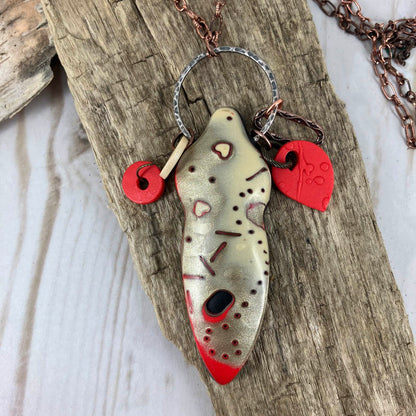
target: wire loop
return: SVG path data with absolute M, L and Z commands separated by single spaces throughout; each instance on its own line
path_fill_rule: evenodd
M 184 136 L 191 139 L 191 134 L 184 124 L 181 117 L 179 107 L 179 102 L 182 85 L 186 77 L 193 68 L 202 60 L 210 56 L 208 52 L 204 52 L 194 58 L 185 68 L 182 72 L 176 84 L 174 92 L 173 103 L 174 116 L 179 128 Z M 278 102 L 279 97 L 276 79 L 270 68 L 265 62 L 252 52 L 238 47 L 222 46 L 212 49 L 212 52 L 216 54 L 225 53 L 236 53 L 248 57 L 260 66 L 267 76 L 271 87 L 273 103 Z M 272 110 L 265 124 L 260 129 L 263 134 L 267 133 L 275 118 L 275 111 Z

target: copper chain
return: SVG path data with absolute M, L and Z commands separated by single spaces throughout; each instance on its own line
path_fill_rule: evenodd
M 291 167 L 294 161 L 289 161 L 285 163 L 279 163 L 275 161 L 263 152 L 267 146 L 270 151 L 272 147 L 279 147 L 290 139 L 281 137 L 276 134 L 270 133 L 265 134 L 261 133 L 262 126 L 261 121 L 263 118 L 268 119 L 271 111 L 275 111 L 278 116 L 305 126 L 313 130 L 318 135 L 314 143 L 320 145 L 323 141 L 325 136 L 321 127 L 313 122 L 300 116 L 283 111 L 281 108 L 283 101 L 279 99 L 269 107 L 262 110 L 257 113 L 254 118 L 254 127 L 253 134 L 262 139 L 265 143 L 259 144 L 262 150 L 263 155 L 267 161 L 275 167 L 284 168 Z M 227 0 L 215 0 L 215 13 L 209 25 L 206 20 L 190 9 L 186 0 L 172 0 L 176 8 L 179 12 L 184 13 L 192 20 L 197 34 L 205 43 L 208 56 L 217 56 L 213 49 L 218 47 L 218 41 L 221 34 L 223 23 L 222 10 L 225 5 Z M 213 29 L 215 24 L 217 29 Z M 181 135 L 174 140 L 176 141 Z
M 386 24 L 372 23 L 370 19 L 362 14 L 361 7 L 356 0 L 340 0 L 340 4 L 336 6 L 329 0 L 314 0 L 326 15 L 337 19 L 341 29 L 363 41 L 368 40 L 372 42 L 371 60 L 375 73 L 379 79 L 382 92 L 388 101 L 392 102 L 404 128 L 408 148 L 416 149 L 415 121 L 402 99 L 411 104 L 416 112 L 416 93 L 412 89 L 410 81 L 392 65 L 392 61 L 404 66 L 406 60 L 410 55 L 411 51 L 416 45 L 416 19 L 407 19 L 391 20 Z
M 253 135 L 262 140 L 260 143 L 257 139 L 264 160 L 274 167 L 279 168 L 290 168 L 294 166 L 294 161 L 293 159 L 283 163 L 275 161 L 270 152 L 273 148 L 279 148 L 284 144 L 295 139 L 283 137 L 271 132 L 267 132 L 266 134 L 261 133 L 263 119 L 268 119 L 272 111 L 276 112 L 276 116 L 280 117 L 288 121 L 294 122 L 310 129 L 316 134 L 316 139 L 307 139 L 317 145 L 322 145 L 325 138 L 325 134 L 322 128 L 316 123 L 301 116 L 282 110 L 283 100 L 279 99 L 274 103 L 272 105 L 257 112 L 254 118 L 253 125 L 254 123 Z
M 172 0 L 176 8 L 179 12 L 184 13 L 191 19 L 195 28 L 197 35 L 204 40 L 208 55 L 211 56 L 217 56 L 213 50 L 214 48 L 218 47 L 218 42 L 221 32 L 223 23 L 222 10 L 225 5 L 227 0 L 219 1 L 215 1 L 215 12 L 210 24 L 203 18 L 190 9 L 186 0 Z
M 337 19 L 340 27 L 346 32 L 354 35 L 362 41 L 368 40 L 372 42 L 371 59 L 374 71 L 380 81 L 380 86 L 383 94 L 387 100 L 392 102 L 404 128 L 407 145 L 411 148 L 416 148 L 415 121 L 407 107 L 399 97 L 411 104 L 416 112 L 416 92 L 412 90 L 411 82 L 393 66 L 392 61 L 404 66 L 406 60 L 410 55 L 411 50 L 416 46 L 416 19 L 407 19 L 391 20 L 386 24 L 372 23 L 370 19 L 362 14 L 361 5 L 355 0 L 341 0 L 337 7 L 331 0 L 314 0 L 326 15 Z M 222 10 L 227 0 L 215 0 L 215 12 L 210 24 L 203 18 L 190 9 L 186 0 L 172 0 L 177 10 L 187 15 L 193 22 L 197 34 L 204 42 L 209 56 L 216 56 L 214 48 L 218 47 L 218 42 L 221 32 L 223 23 Z

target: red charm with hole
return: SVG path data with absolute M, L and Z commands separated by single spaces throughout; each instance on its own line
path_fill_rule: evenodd
M 334 183 L 334 176 L 332 164 L 327 154 L 317 145 L 308 141 L 292 141 L 282 146 L 277 153 L 274 160 L 281 163 L 284 163 L 288 154 L 292 152 L 296 154 L 296 165 L 291 169 L 272 168 L 272 175 L 274 183 L 281 192 L 290 198 L 295 200 L 307 206 L 321 211 L 325 211 L 329 203 L 332 194 Z
M 160 170 L 156 165 L 150 164 L 152 162 L 144 161 L 139 161 L 129 166 L 126 170 L 123 176 L 122 185 L 124 191 L 127 197 L 132 201 L 138 204 L 148 204 L 154 202 L 160 198 L 163 193 L 165 186 L 165 181 L 160 176 Z

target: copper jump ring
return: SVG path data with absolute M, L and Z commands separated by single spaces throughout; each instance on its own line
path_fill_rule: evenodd
M 255 129 L 251 130 L 254 134 L 254 139 L 257 143 L 261 140 L 260 139 L 264 141 L 267 145 L 268 149 L 271 150 L 273 146 L 272 145 L 269 139 L 266 134 L 262 133 L 261 130 Z
M 264 113 L 264 117 L 269 118 L 272 113 L 273 112 L 274 112 L 281 109 L 283 105 L 283 100 L 279 98 L 279 99 L 272 103 L 267 109 Z

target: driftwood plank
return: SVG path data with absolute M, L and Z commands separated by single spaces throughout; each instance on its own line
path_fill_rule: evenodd
M 58 53 L 68 75 L 68 81 L 81 119 L 93 147 L 110 204 L 129 240 L 132 256 L 142 283 L 153 303 L 162 331 L 200 371 L 218 414 L 311 415 L 382 415 L 411 414 L 416 407 L 414 379 L 416 375 L 414 343 L 400 295 L 396 286 L 371 206 L 363 164 L 354 134 L 343 105 L 336 97 L 329 81 L 308 7 L 304 0 L 280 2 L 242 0 L 225 10 L 226 27 L 222 44 L 239 45 L 255 51 L 267 61 L 276 73 L 282 96 L 291 110 L 319 121 L 327 130 L 329 139 L 325 146 L 335 166 L 336 188 L 328 213 L 322 214 L 301 206 L 274 191 L 267 214 L 272 259 L 272 275 L 268 307 L 261 334 L 250 360 L 234 382 L 222 388 L 211 380 L 197 354 L 186 314 L 182 290 L 179 252 L 182 224 L 182 210 L 171 178 L 164 197 L 157 203 L 147 207 L 136 206 L 125 198 L 120 185 L 124 169 L 132 162 L 141 159 L 150 159 L 162 164 L 169 153 L 169 141 L 177 131 L 170 107 L 173 85 L 181 69 L 201 48 L 188 22 L 165 0 L 136 4 L 130 0 L 102 2 L 87 0 L 74 7 L 70 0 L 43 0 L 45 10 Z M 254 65 L 230 57 L 212 60 L 193 74 L 185 86 L 186 100 L 190 110 L 188 121 L 200 133 L 211 112 L 221 105 L 235 106 L 247 121 L 256 110 L 271 99 L 264 94 L 266 83 Z M 194 2 L 203 15 L 208 15 L 212 6 L 203 2 Z M 278 129 L 284 134 L 294 134 L 297 130 L 279 123 Z
M 55 50 L 49 34 L 45 17 L 39 0 L 18 1 L 14 0 L 6 0 L 1 2 L 0 9 L 0 122 L 14 115 L 25 106 L 49 84 L 53 76 L 50 61 L 55 54 Z

